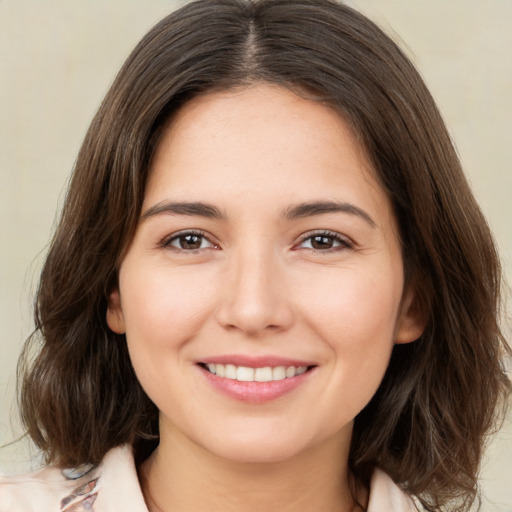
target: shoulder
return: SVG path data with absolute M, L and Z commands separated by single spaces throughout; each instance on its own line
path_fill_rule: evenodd
M 93 504 L 97 497 L 100 473 L 99 469 L 89 466 L 68 470 L 52 466 L 28 474 L 9 477 L 0 477 L 0 512 L 31 512 L 37 510 L 52 512 L 74 510 L 69 508 L 82 502 L 84 507 Z
M 29 474 L 8 477 L 0 476 L 0 512 L 80 512 L 84 511 L 107 512 L 122 510 L 126 512 L 147 512 L 139 485 L 133 458 L 131 447 L 124 446 L 112 449 L 98 466 L 85 465 L 78 468 L 63 468 L 51 466 Z
M 367 512 L 417 512 L 418 510 L 415 506 L 413 500 L 403 491 L 399 488 L 387 474 L 380 469 L 376 468 L 373 473 L 370 488 L 369 502 Z

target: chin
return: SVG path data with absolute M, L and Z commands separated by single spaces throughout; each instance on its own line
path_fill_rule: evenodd
M 264 444 L 251 442 L 243 444 L 234 444 L 224 445 L 214 452 L 217 456 L 235 463 L 260 464 L 274 464 L 283 462 L 290 460 L 300 452 L 297 446 L 287 446 L 283 443 L 278 444 L 270 442 Z
M 195 439 L 202 448 L 223 459 L 239 463 L 279 463 L 290 459 L 308 447 L 304 439 L 298 439 L 285 429 L 276 430 L 260 428 L 243 431 L 239 429 L 230 429 L 227 437 L 223 432 L 206 439 Z

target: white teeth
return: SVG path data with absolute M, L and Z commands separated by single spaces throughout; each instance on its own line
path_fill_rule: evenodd
M 302 366 L 298 367 L 292 366 L 287 367 L 283 366 L 254 368 L 241 366 L 237 366 L 230 364 L 207 364 L 206 366 L 210 373 L 215 374 L 220 377 L 246 382 L 266 382 L 283 380 L 286 378 L 291 378 L 304 373 L 307 371 L 307 366 Z
M 286 378 L 286 370 L 284 366 L 277 366 L 279 367 L 274 367 L 272 370 L 272 374 L 273 380 L 282 380 Z
M 270 367 L 265 367 L 261 368 L 256 368 L 255 371 L 254 376 L 254 380 L 258 382 L 267 382 L 272 381 L 272 368 Z
M 237 367 L 234 365 L 229 364 L 225 366 L 225 377 L 229 379 L 236 380 L 237 376 Z
M 254 368 L 251 368 L 241 366 L 237 368 L 236 379 L 239 381 L 249 382 L 254 381 L 254 372 L 255 372 Z
M 221 364 L 216 364 L 215 366 L 216 368 L 215 374 L 220 377 L 225 377 L 225 366 Z

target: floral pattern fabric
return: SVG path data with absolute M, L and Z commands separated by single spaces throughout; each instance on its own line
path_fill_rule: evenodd
M 77 468 L 65 469 L 54 467 L 48 467 L 34 473 L 10 477 L 0 476 L 0 512 L 148 512 L 139 483 L 131 446 L 124 445 L 113 449 L 107 453 L 103 461 L 96 467 L 84 465 Z M 412 500 L 402 492 L 384 472 L 376 468 L 371 482 L 370 497 L 367 512 L 417 512 Z

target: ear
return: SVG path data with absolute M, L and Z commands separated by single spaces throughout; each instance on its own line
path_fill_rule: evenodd
M 109 327 L 112 331 L 118 334 L 124 334 L 126 330 L 125 325 L 124 316 L 122 311 L 120 295 L 118 289 L 113 290 L 109 296 L 106 316 L 106 320 Z
M 409 343 L 416 340 L 422 335 L 427 323 L 427 316 L 424 310 L 419 303 L 416 292 L 412 287 L 404 293 L 395 331 L 395 344 L 402 344 Z

